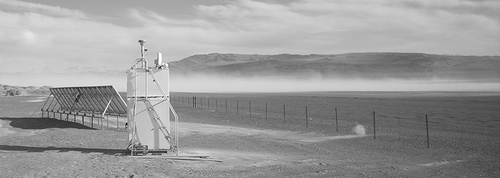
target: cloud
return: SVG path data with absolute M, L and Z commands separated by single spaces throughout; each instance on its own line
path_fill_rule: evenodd
M 258 1 L 241 0 L 225 5 L 206 6 L 202 5 L 196 7 L 200 18 L 213 19 L 212 27 L 227 33 L 227 37 L 216 42 L 240 46 L 253 49 L 260 46 L 271 47 L 277 52 L 316 53 L 337 53 L 363 51 L 386 51 L 471 54 L 479 55 L 484 54 L 497 54 L 494 46 L 487 41 L 498 40 L 499 36 L 496 31 L 500 30 L 499 22 L 497 18 L 500 3 L 489 1 L 446 1 L 450 3 L 442 3 L 431 1 L 392 1 L 388 0 L 366 1 L 336 1 L 304 0 L 286 4 L 270 4 Z M 488 9 L 492 13 L 478 13 Z M 476 44 L 476 46 L 467 45 L 465 42 Z
M 62 8 L 15 1 L 1 1 L 0 16 L 1 25 L 0 26 L 0 50 L 3 54 L 0 58 L 0 62 L 11 61 L 0 68 L 1 71 L 23 71 L 38 66 L 57 66 L 61 67 L 76 66 L 84 64 L 89 65 L 97 65 L 102 64 L 109 65 L 113 63 L 113 58 L 122 58 L 121 52 L 116 48 L 123 47 L 123 40 L 129 40 L 129 36 L 131 30 L 114 25 L 93 20 L 81 12 Z M 20 9 L 17 11 L 4 10 L 6 9 Z M 106 57 L 109 62 L 103 61 Z
M 3 4 L 3 9 L 10 10 L 29 12 L 34 12 L 52 16 L 59 17 L 83 18 L 87 18 L 87 15 L 80 11 L 76 10 L 67 9 L 55 6 L 50 6 L 41 4 L 24 2 L 15 0 L 0 0 L 0 4 Z
M 315 53 L 330 54 L 354 52 L 417 52 L 443 54 L 488 55 L 499 55 L 498 48 L 500 44 L 500 1 L 479 1 L 453 0 L 443 1 L 421 0 L 340 0 L 336 1 L 324 0 L 300 0 L 280 3 L 267 1 L 247 0 L 228 1 L 224 4 L 204 5 L 193 5 L 184 15 L 170 16 L 145 8 L 131 8 L 119 17 L 129 25 L 118 24 L 106 18 L 94 16 L 83 9 L 79 10 L 19 1 L 0 1 L 0 62 L 17 61 L 0 67 L 1 71 L 25 71 L 26 66 L 89 66 L 98 65 L 121 69 L 128 68 L 134 59 L 139 56 L 137 39 L 146 39 L 152 57 L 155 52 L 162 52 L 166 61 L 179 60 L 194 54 L 219 52 L 224 53 L 268 54 L 291 53 L 308 54 Z

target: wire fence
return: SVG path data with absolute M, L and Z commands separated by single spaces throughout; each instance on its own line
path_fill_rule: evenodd
M 353 134 L 352 128 L 361 124 L 366 130 L 366 134 L 374 139 L 388 140 L 402 143 L 407 142 L 425 148 L 431 148 L 434 143 L 444 146 L 452 146 L 456 147 L 462 143 L 473 143 L 478 140 L 491 141 L 492 137 L 477 138 L 477 128 L 482 128 L 481 134 L 491 133 L 499 137 L 498 129 L 487 127 L 480 123 L 480 118 L 477 123 L 471 121 L 475 115 L 480 117 L 487 116 L 496 118 L 500 113 L 490 108 L 482 108 L 482 110 L 475 110 L 478 108 L 464 108 L 467 103 L 454 103 L 453 99 L 444 101 L 430 98 L 401 98 L 391 99 L 384 98 L 334 97 L 271 95 L 230 95 L 217 94 L 196 96 L 187 94 L 171 95 L 171 101 L 178 107 L 195 109 L 199 111 L 207 111 L 225 119 L 249 124 L 258 123 L 279 127 L 279 123 L 286 128 L 298 131 L 305 131 L 340 135 Z M 481 116 L 477 115 L 481 111 Z M 500 126 L 497 122 L 495 126 Z M 495 141 L 500 142 L 497 138 Z

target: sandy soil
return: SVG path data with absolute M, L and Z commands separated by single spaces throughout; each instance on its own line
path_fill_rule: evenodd
M 496 177 L 500 176 L 499 141 L 498 133 L 492 133 L 496 128 L 467 130 L 463 129 L 453 130 L 450 126 L 439 129 L 437 124 L 433 125 L 432 147 L 427 149 L 419 134 L 412 136 L 412 120 L 401 120 L 400 126 L 408 131 L 408 134 L 398 134 L 400 130 L 390 131 L 383 127 L 383 121 L 376 140 L 371 135 L 369 123 L 362 120 L 352 121 L 342 121 L 341 129 L 339 133 L 323 128 L 317 116 L 309 128 L 305 129 L 291 121 L 283 125 L 280 119 L 266 120 L 256 114 L 251 119 L 246 116 L 236 116 L 233 112 L 225 113 L 200 108 L 194 109 L 178 103 L 174 103 L 181 118 L 180 129 L 180 154 L 207 155 L 216 160 L 223 160 L 223 162 L 209 161 L 185 161 L 160 158 L 146 158 L 123 156 L 126 145 L 126 134 L 123 129 L 109 128 L 98 130 L 76 123 L 52 119 L 28 117 L 28 113 L 38 107 L 37 97 L 1 98 L 2 114 L 0 118 L 0 177 Z M 358 123 L 367 126 L 367 135 L 354 134 L 352 129 Z M 483 122 L 493 122 L 497 116 L 484 116 Z M 391 100 L 390 102 L 403 102 L 403 100 Z M 357 106 L 363 103 L 350 103 Z M 473 123 L 469 127 L 477 127 Z

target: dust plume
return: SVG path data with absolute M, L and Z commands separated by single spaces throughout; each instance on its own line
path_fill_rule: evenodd
M 357 123 L 356 124 L 352 129 L 353 130 L 351 131 L 357 135 L 366 135 L 366 127 Z
M 496 91 L 500 86 L 500 81 L 482 81 L 460 80 L 451 80 L 434 78 L 432 79 L 384 79 L 340 78 L 330 78 L 326 79 L 320 78 L 315 78 L 301 79 L 271 76 L 251 77 L 238 77 L 219 75 L 196 75 L 184 76 L 180 75 L 171 77 L 171 90 L 181 92 L 298 92 L 321 91 L 473 91 Z
M 374 79 L 352 78 L 329 78 L 325 79 L 320 77 L 299 79 L 290 77 L 274 76 L 242 77 L 212 74 L 208 75 L 197 74 L 191 75 L 182 75 L 170 74 L 170 91 L 177 92 L 214 92 L 218 93 L 227 92 L 292 92 L 337 91 L 457 91 L 480 92 L 497 92 L 500 87 L 500 80 L 487 80 L 483 81 L 471 80 L 453 80 L 433 78 L 433 79 Z M 10 73 L 0 73 L 0 84 L 22 86 L 51 86 L 55 87 L 72 86 L 83 86 L 112 85 L 119 91 L 126 91 L 126 72 L 121 73 L 79 73 L 57 74 Z
M 88 86 L 109 85 L 113 85 L 117 91 L 126 91 L 126 74 L 116 73 L 118 74 L 100 73 L 0 73 L 0 82 L 1 84 L 17 86 L 50 86 L 55 87 L 78 86 Z

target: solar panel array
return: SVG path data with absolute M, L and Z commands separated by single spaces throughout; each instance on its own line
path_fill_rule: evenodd
M 51 88 L 50 90 L 60 107 L 59 109 L 62 111 L 80 112 L 91 113 L 102 113 L 106 110 L 106 114 L 117 115 L 126 115 L 127 111 L 127 107 L 125 102 L 113 86 L 109 85 L 110 86 L 95 86 L 73 87 L 67 87 Z

